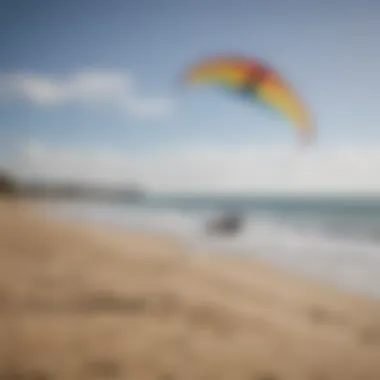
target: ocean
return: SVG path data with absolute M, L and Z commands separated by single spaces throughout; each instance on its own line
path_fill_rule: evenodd
M 56 204 L 48 209 L 60 217 L 92 220 L 167 234 L 177 237 L 194 252 L 210 249 L 221 252 L 225 251 L 237 255 L 248 255 L 304 275 L 311 276 L 344 289 L 380 298 L 380 197 L 296 197 L 200 196 L 152 196 L 137 204 L 116 203 L 67 202 Z M 240 213 L 246 220 L 246 224 L 238 235 L 230 237 L 211 237 L 204 233 L 204 224 L 211 217 L 222 212 Z

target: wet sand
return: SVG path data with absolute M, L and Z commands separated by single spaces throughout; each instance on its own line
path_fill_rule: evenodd
M 36 207 L 21 201 L 4 201 L 0 202 L 0 379 L 47 380 L 60 379 L 213 380 L 380 380 L 380 302 L 344 292 L 288 273 L 261 262 L 208 252 L 189 256 L 178 242 L 165 237 L 145 234 L 134 231 L 82 222 L 53 221 L 43 218 Z

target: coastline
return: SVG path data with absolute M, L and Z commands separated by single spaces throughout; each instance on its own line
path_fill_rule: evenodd
M 271 379 L 282 380 L 357 379 L 378 380 L 380 376 L 380 303 L 367 297 L 342 291 L 284 271 L 253 259 L 204 252 L 189 256 L 179 242 L 167 237 L 81 221 L 47 220 L 32 202 L 0 200 L 0 310 L 2 322 L 0 329 L 0 375 L 7 376 L 10 372 L 44 374 L 46 379 L 88 379 L 96 377 L 146 379 L 185 379 Z

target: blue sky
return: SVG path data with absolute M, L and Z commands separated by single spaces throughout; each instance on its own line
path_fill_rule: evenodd
M 250 0 L 225 1 L 207 0 L 178 1 L 66 0 L 9 0 L 0 2 L 1 47 L 0 72 L 2 76 L 13 74 L 30 81 L 22 87 L 29 89 L 32 76 L 34 89 L 29 97 L 21 97 L 6 86 L 0 92 L 0 134 L 3 156 L 22 144 L 32 141 L 50 150 L 118 150 L 129 154 L 140 152 L 147 154 L 157 149 L 164 151 L 190 144 L 230 147 L 251 142 L 258 145 L 273 144 L 294 145 L 294 131 L 281 120 L 222 92 L 203 90 L 179 92 L 176 83 L 183 69 L 194 60 L 213 53 L 234 52 L 261 57 L 271 62 L 290 80 L 309 106 L 318 126 L 318 145 L 332 147 L 343 144 L 375 144 L 380 142 L 380 113 L 377 103 L 380 98 L 380 54 L 378 50 L 380 3 L 376 1 L 311 1 L 289 0 L 258 1 Z M 89 97 L 73 84 L 80 73 L 93 70 L 110 82 L 108 74 L 133 81 L 133 96 L 121 106 L 117 99 L 117 85 L 111 85 L 110 97 L 95 104 L 88 104 Z M 42 104 L 36 99 L 35 86 L 53 81 L 61 99 L 54 103 Z M 175 102 L 168 111 L 144 117 L 148 97 L 153 101 Z M 64 85 L 74 76 L 70 101 L 64 101 Z M 145 109 L 140 112 L 134 112 L 143 102 Z M 130 91 L 129 83 L 122 91 Z

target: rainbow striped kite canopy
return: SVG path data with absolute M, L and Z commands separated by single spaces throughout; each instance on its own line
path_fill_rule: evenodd
M 258 60 L 244 57 L 243 56 L 220 56 L 204 59 L 191 66 L 186 72 L 185 77 L 185 83 L 190 84 L 213 84 L 223 87 L 252 99 L 252 100 L 268 107 L 288 120 L 301 134 L 303 138 L 309 140 L 314 134 L 314 128 L 309 118 L 308 111 L 291 87 L 274 69 Z

